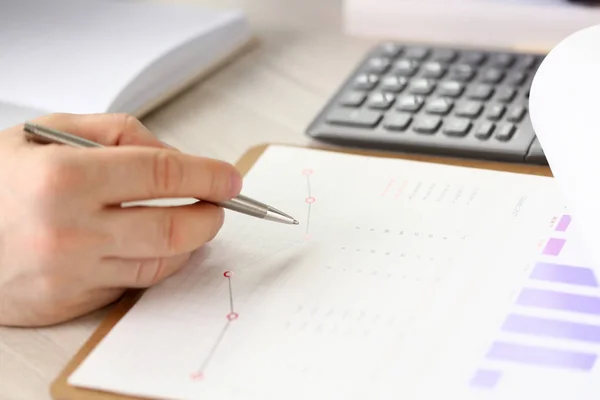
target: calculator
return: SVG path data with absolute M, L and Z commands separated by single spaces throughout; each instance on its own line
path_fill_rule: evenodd
M 306 134 L 317 140 L 343 146 L 405 152 L 520 163 L 547 165 L 547 160 L 532 127 L 528 111 L 529 90 L 534 75 L 545 54 L 448 46 L 426 46 L 419 44 L 384 42 L 370 50 L 319 112 L 307 128 Z

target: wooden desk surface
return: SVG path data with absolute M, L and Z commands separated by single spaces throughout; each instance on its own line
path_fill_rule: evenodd
M 250 147 L 269 142 L 309 145 L 310 141 L 303 133 L 306 126 L 374 41 L 347 37 L 342 34 L 341 13 L 341 0 L 194 0 L 202 3 L 221 7 L 238 6 L 246 11 L 260 42 L 253 50 L 145 118 L 143 122 L 163 140 L 193 154 L 214 157 L 234 162 Z M 94 330 L 107 311 L 100 311 L 61 325 L 42 329 L 24 329 L 0 328 L 0 400 L 38 400 L 49 399 L 49 386 L 64 366 Z M 547 174 L 546 169 L 534 169 L 530 172 Z M 290 12 L 291 3 L 297 10 Z

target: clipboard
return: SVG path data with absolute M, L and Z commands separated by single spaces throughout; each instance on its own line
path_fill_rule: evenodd
M 63 369 L 51 385 L 50 392 L 53 399 L 58 400 L 144 400 L 150 398 L 133 396 L 75 387 L 68 384 L 68 378 L 118 322 L 133 306 L 145 291 L 143 289 L 129 291 L 114 304 L 111 310 L 95 331 Z M 512 164 L 471 159 L 464 159 L 408 153 L 393 153 L 333 147 L 311 146 L 282 145 L 292 147 L 304 147 L 328 151 L 379 157 L 398 158 L 426 162 L 486 169 L 552 177 L 550 167 L 538 165 Z M 244 176 L 258 160 L 270 144 L 264 144 L 249 149 L 239 160 L 235 166 Z

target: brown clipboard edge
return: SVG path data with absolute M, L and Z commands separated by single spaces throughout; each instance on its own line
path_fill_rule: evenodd
M 118 400 L 147 399 L 143 397 L 135 397 L 113 393 L 70 386 L 67 382 L 68 378 L 118 322 L 133 306 L 142 295 L 145 290 L 133 290 L 128 292 L 112 306 L 111 310 L 90 337 L 68 363 L 53 383 L 50 392 L 53 399 L 60 400 L 82 399 L 89 400 Z M 332 152 L 411 160 L 494 170 L 545 176 L 552 176 L 551 170 L 547 166 L 528 165 L 444 157 L 431 156 L 415 154 L 391 153 L 377 151 L 340 148 L 316 145 L 300 146 L 296 145 L 272 143 L 259 145 L 251 148 L 236 162 L 236 168 L 245 176 L 269 146 L 281 146 L 324 150 Z

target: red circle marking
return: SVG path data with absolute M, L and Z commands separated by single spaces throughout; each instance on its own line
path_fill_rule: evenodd
M 232 312 L 227 315 L 227 319 L 230 321 L 236 320 L 237 319 L 239 315 L 237 313 L 233 312 Z
M 305 199 L 306 203 L 311 204 L 315 202 L 317 200 L 313 197 L 308 197 Z
M 228 271 L 224 272 L 223 276 L 228 278 L 232 276 L 233 276 L 233 272 L 231 271 Z
M 302 174 L 305 175 L 310 175 L 314 172 L 313 171 L 312 169 L 304 169 L 303 171 L 302 169 Z

